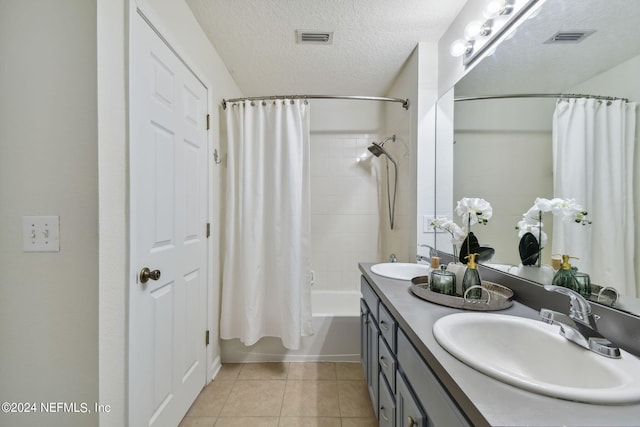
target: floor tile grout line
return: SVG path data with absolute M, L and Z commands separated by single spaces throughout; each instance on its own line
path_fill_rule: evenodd
M 249 378 L 249 380 L 284 380 L 284 387 L 280 404 L 280 410 L 278 415 L 275 417 L 279 426 L 285 417 L 283 414 L 284 400 L 289 382 L 303 382 L 310 381 L 332 383 L 335 385 L 337 402 L 338 403 L 337 412 L 333 414 L 317 415 L 309 416 L 316 419 L 326 417 L 335 418 L 339 420 L 341 427 L 345 419 L 354 417 L 355 416 L 343 416 L 343 408 L 340 401 L 340 391 L 338 385 L 345 382 L 363 382 L 363 378 L 338 378 L 338 370 L 337 363 L 331 362 L 335 375 L 332 379 L 315 377 L 311 376 L 305 378 L 306 373 L 314 374 L 313 370 L 307 371 L 302 371 L 301 378 L 292 378 L 291 362 L 285 362 L 286 370 L 286 374 L 285 378 L 272 378 L 268 376 L 264 378 Z M 244 369 L 250 364 L 242 363 L 237 373 L 234 377 L 223 380 L 231 382 L 231 390 L 234 390 L 240 382 L 248 381 L 240 378 Z M 214 425 L 218 425 L 224 408 L 228 405 L 232 395 L 231 391 L 226 397 L 216 417 Z M 307 417 L 303 413 L 297 417 Z M 363 418 L 356 416 L 355 418 Z

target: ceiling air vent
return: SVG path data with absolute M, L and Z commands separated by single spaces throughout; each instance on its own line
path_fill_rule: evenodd
M 333 32 L 324 31 L 302 30 L 296 30 L 296 38 L 298 44 L 323 44 L 327 45 L 332 44 L 333 40 Z
M 595 30 L 577 30 L 573 31 L 560 31 L 555 34 L 544 43 L 548 44 L 574 44 L 582 42 L 584 39 L 595 32 Z

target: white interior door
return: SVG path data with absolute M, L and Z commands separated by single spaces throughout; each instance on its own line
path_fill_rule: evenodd
M 130 149 L 131 273 L 129 319 L 129 426 L 176 426 L 205 384 L 206 346 L 205 342 L 206 314 L 207 245 L 206 240 L 207 200 L 207 183 L 206 88 L 142 18 L 136 13 L 132 27 L 130 65 L 130 126 L 131 132 Z M 139 272 L 147 267 L 151 272 L 145 284 Z

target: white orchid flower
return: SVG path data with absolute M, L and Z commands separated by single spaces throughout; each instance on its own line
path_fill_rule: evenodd
M 486 225 L 488 221 L 492 216 L 492 208 L 489 202 L 480 198 L 467 198 L 465 197 L 458 201 L 455 211 L 462 219 L 463 223 L 469 226 L 478 223 Z

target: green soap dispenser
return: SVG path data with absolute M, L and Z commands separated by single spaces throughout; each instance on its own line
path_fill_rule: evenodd
M 479 273 L 477 269 L 477 264 L 475 261 L 475 257 L 479 254 L 475 253 L 471 253 L 465 258 L 468 259 L 467 265 L 467 269 L 464 275 L 462 283 L 462 288 L 463 296 L 467 290 L 473 286 L 481 286 L 481 281 Z M 482 288 L 473 288 L 467 295 L 467 299 L 480 299 L 482 295 Z
M 578 282 L 575 277 L 572 267 L 569 261 L 570 255 L 562 255 L 562 262 L 561 267 L 556 273 L 552 281 L 552 285 L 564 287 L 572 290 L 578 292 L 580 287 Z

